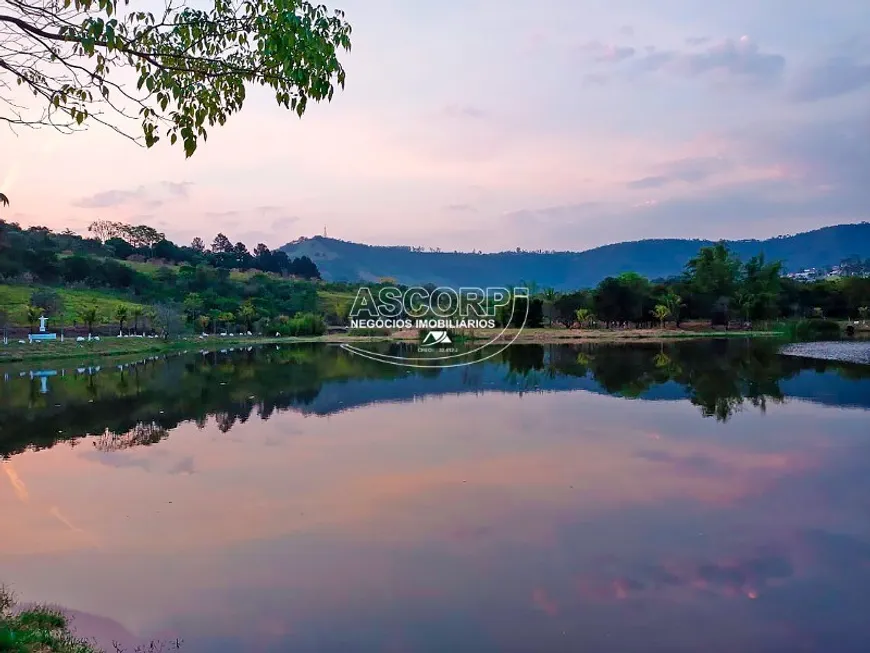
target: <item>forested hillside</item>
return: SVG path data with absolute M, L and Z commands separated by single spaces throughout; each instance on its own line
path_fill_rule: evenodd
M 657 239 L 613 244 L 581 252 L 533 252 L 521 250 L 487 254 L 468 252 L 445 252 L 420 248 L 374 246 L 319 237 L 295 241 L 281 248 L 290 256 L 306 256 L 316 263 L 324 279 L 338 281 L 373 281 L 387 277 L 408 285 L 431 283 L 450 286 L 483 286 L 514 285 L 525 281 L 562 290 L 594 286 L 606 277 L 634 271 L 650 279 L 665 278 L 680 274 L 686 262 L 703 246 L 713 245 L 712 241 L 683 239 Z M 725 241 L 729 248 L 743 261 L 763 253 L 768 260 L 781 260 L 786 271 L 796 271 L 805 268 L 835 265 L 848 258 L 870 259 L 870 223 L 833 226 L 795 235 L 762 240 Z

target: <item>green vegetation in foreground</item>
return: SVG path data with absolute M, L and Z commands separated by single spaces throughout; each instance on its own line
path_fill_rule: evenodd
M 102 649 L 96 647 L 91 643 L 74 635 L 70 630 L 68 618 L 58 610 L 47 606 L 36 606 L 20 611 L 15 611 L 15 602 L 10 592 L 4 587 L 0 585 L 0 653 L 105 653 Z M 182 645 L 180 640 L 171 643 L 153 642 L 145 650 L 155 653 L 179 649 Z M 119 653 L 124 651 L 115 645 L 115 650 Z
M 0 347 L 0 363 L 32 360 L 79 359 L 86 361 L 99 357 L 129 355 L 192 350 L 214 350 L 252 346 L 314 342 L 340 342 L 364 339 L 369 340 L 374 339 L 337 335 L 339 336 L 289 337 L 210 337 L 206 339 L 192 338 L 161 339 L 133 338 L 118 339 L 110 338 L 87 342 L 76 342 L 72 340 L 27 344 L 11 343 L 5 347 Z
M 69 630 L 69 625 L 65 616 L 57 610 L 42 606 L 38 606 L 13 614 L 14 601 L 10 593 L 0 585 L 0 651 L 12 653 L 103 653 L 87 642 L 75 637 Z

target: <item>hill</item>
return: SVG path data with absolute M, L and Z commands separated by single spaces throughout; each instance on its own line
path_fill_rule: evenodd
M 307 256 L 315 263 L 324 279 L 332 281 L 374 281 L 388 277 L 405 284 L 421 284 L 485 286 L 508 285 L 534 281 L 541 287 L 551 286 L 559 290 L 594 286 L 606 277 L 631 270 L 652 279 L 669 277 L 679 274 L 688 260 L 711 241 L 696 239 L 653 239 L 612 244 L 580 252 L 506 252 L 482 254 L 463 252 L 427 252 L 400 246 L 375 246 L 316 236 L 295 241 L 281 248 L 290 257 Z M 770 260 L 782 260 L 789 271 L 835 265 L 850 257 L 870 258 L 870 222 L 828 227 L 808 232 L 762 240 L 726 241 L 729 247 L 743 260 L 762 252 Z

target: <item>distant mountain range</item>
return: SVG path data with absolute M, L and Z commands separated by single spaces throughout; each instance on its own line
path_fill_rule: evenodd
M 607 276 L 633 271 L 653 279 L 670 277 L 681 273 L 686 263 L 702 247 L 715 241 L 695 239 L 651 239 L 613 244 L 579 252 L 506 252 L 482 254 L 463 252 L 426 252 L 400 246 L 375 246 L 316 236 L 295 241 L 281 248 L 291 257 L 307 256 L 316 263 L 324 279 L 334 281 L 376 281 L 386 277 L 408 285 L 487 286 L 515 285 L 523 281 L 560 290 L 594 286 Z M 782 260 L 789 271 L 835 265 L 850 257 L 870 258 L 870 222 L 827 227 L 803 233 L 764 240 L 725 241 L 743 260 L 763 252 L 769 260 Z

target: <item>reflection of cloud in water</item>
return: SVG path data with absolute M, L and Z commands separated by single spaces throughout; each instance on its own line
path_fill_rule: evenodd
M 79 458 L 102 465 L 119 469 L 138 469 L 150 473 L 165 473 L 171 475 L 190 475 L 196 472 L 194 459 L 192 455 L 183 456 L 175 460 L 173 454 L 164 450 L 111 451 L 92 450 L 80 452 Z
M 614 577 L 595 573 L 583 575 L 577 580 L 577 587 L 582 599 L 594 601 L 608 601 L 647 597 L 659 594 L 678 593 L 698 593 L 723 597 L 743 597 L 755 599 L 766 589 L 776 586 L 794 577 L 795 569 L 792 561 L 786 553 L 778 551 L 761 551 L 744 559 L 734 559 L 706 562 L 693 562 L 689 561 L 641 565 L 633 569 L 630 575 Z
M 535 607 L 550 616 L 557 616 L 559 613 L 559 607 L 557 602 L 542 588 L 535 588 L 532 593 L 532 602 Z
M 6 474 L 9 479 L 15 494 L 21 502 L 28 502 L 29 496 L 25 484 L 20 478 L 10 462 L 6 461 L 3 464 L 3 468 Z
M 9 479 L 16 497 L 23 503 L 32 505 L 30 499 L 30 494 L 25 484 L 9 461 L 3 461 L 2 466 L 6 474 Z M 60 509 L 55 504 L 48 508 L 47 513 L 67 528 L 71 532 L 83 535 L 88 540 L 96 547 L 100 546 L 99 542 L 95 536 L 76 526 L 61 513 Z

